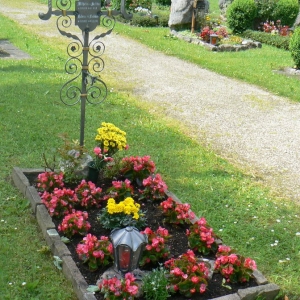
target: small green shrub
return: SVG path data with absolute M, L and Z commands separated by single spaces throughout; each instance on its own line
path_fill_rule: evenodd
M 153 270 L 149 273 L 144 276 L 142 280 L 143 285 L 142 286 L 143 291 L 146 297 L 146 299 L 153 300 L 166 300 L 170 295 L 167 288 L 169 284 L 167 277 L 167 273 L 168 273 L 163 267 L 159 267 L 159 268 Z
M 166 6 L 170 6 L 171 4 L 171 0 L 155 0 L 155 2 L 157 5 Z
M 292 27 L 298 14 L 299 8 L 298 0 L 279 0 L 276 5 L 276 6 L 272 15 L 274 21 L 279 20 L 281 20 L 281 24 L 284 25 L 288 25 L 286 26 Z
M 129 2 L 128 8 L 132 10 L 137 9 L 135 8 L 141 7 L 147 9 L 151 11 L 152 7 L 152 0 L 130 0 L 132 1 L 127 1 L 126 4 L 126 6 Z
M 294 32 L 290 40 L 289 48 L 293 59 L 298 70 L 300 67 L 300 27 L 297 27 Z
M 229 27 L 232 29 L 233 33 L 241 33 L 244 31 L 253 27 L 253 23 L 255 18 L 257 14 L 257 8 L 255 3 L 254 0 L 235 0 L 229 7 L 227 11 L 227 19 Z
M 158 26 L 163 27 L 168 27 L 169 16 L 163 15 L 162 16 L 158 16 Z
M 256 41 L 273 46 L 274 46 L 281 49 L 288 50 L 289 50 L 290 37 L 288 36 L 273 35 L 269 33 L 259 31 L 247 30 L 242 33 L 245 38 L 249 38 Z
M 278 0 L 255 0 L 255 1 L 257 8 L 257 16 L 260 21 L 274 20 L 273 17 L 273 13 L 277 4 Z
M 131 21 L 131 25 L 142 27 L 156 27 L 158 25 L 158 21 L 157 19 L 150 16 L 144 16 L 136 15 L 136 13 Z

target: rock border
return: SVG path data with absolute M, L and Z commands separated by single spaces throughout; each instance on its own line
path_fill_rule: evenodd
M 230 45 L 232 44 L 222 44 L 218 46 L 207 43 L 200 39 L 195 37 L 190 37 L 182 35 L 178 31 L 171 29 L 171 34 L 179 39 L 183 40 L 189 43 L 200 45 L 211 51 L 220 52 L 235 52 L 247 50 L 249 49 L 262 48 L 262 44 L 260 42 L 256 42 L 251 40 L 243 40 L 242 44 Z
M 12 171 L 12 177 L 14 184 L 20 191 L 30 202 L 32 210 L 36 218 L 47 244 L 51 250 L 52 254 L 61 258 L 62 262 L 62 271 L 67 279 L 71 282 L 75 293 L 79 300 L 97 300 L 93 293 L 87 291 L 88 285 L 71 256 L 71 254 L 67 247 L 61 240 L 50 215 L 49 214 L 36 189 L 30 185 L 29 181 L 25 174 L 29 175 L 44 172 L 44 169 L 30 169 L 14 167 Z M 273 300 L 278 295 L 280 288 L 276 284 L 270 283 L 267 280 L 260 271 L 256 270 L 253 274 L 258 285 L 259 286 L 243 289 L 241 289 L 236 293 L 212 299 L 210 300 L 254 300 L 259 296 L 263 297 L 266 300 Z M 176 201 L 180 203 L 182 202 L 170 191 L 166 191 L 167 196 L 171 197 Z

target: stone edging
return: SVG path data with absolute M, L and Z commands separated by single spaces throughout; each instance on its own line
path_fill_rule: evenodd
M 200 39 L 195 37 L 190 37 L 182 35 L 177 31 L 175 30 L 171 30 L 171 35 L 172 35 L 176 37 L 189 43 L 200 45 L 211 51 L 220 52 L 235 52 L 242 51 L 250 49 L 258 48 L 262 48 L 262 44 L 260 42 L 256 42 L 251 40 L 245 40 L 240 44 L 234 45 L 226 44 L 222 44 L 218 46 L 217 46 L 207 43 Z
M 87 291 L 88 285 L 72 258 L 70 252 L 65 244 L 61 240 L 53 222 L 36 189 L 30 185 L 29 181 L 25 174 L 45 172 L 43 169 L 22 169 L 15 166 L 12 171 L 12 178 L 15 185 L 21 192 L 30 201 L 31 207 L 39 225 L 47 244 L 51 250 L 52 254 L 61 258 L 62 262 L 62 270 L 67 279 L 71 282 L 75 293 L 79 300 L 97 300 L 93 293 Z M 237 293 L 212 299 L 210 300 L 253 300 L 260 296 L 267 300 L 272 300 L 278 295 L 280 288 L 276 284 L 270 283 L 267 280 L 260 271 L 256 270 L 253 274 L 257 282 L 258 286 L 244 289 L 240 289 Z M 172 192 L 166 191 L 167 196 L 171 197 L 177 202 L 182 203 Z

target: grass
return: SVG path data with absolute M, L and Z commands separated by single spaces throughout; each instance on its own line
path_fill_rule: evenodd
M 299 222 L 300 214 L 299 206 L 285 199 L 273 195 L 254 178 L 241 172 L 228 163 L 183 134 L 184 129 L 176 122 L 154 112 L 152 108 L 134 98 L 130 92 L 122 94 L 111 92 L 105 102 L 98 106 L 87 106 L 86 145 L 91 149 L 97 128 L 102 121 L 112 122 L 126 131 L 130 148 L 126 155 L 150 155 L 169 187 L 182 201 L 191 203 L 193 209 L 198 216 L 204 216 L 226 244 L 230 245 L 240 253 L 256 260 L 259 268 L 271 282 L 278 284 L 290 299 L 300 299 L 300 287 L 298 283 L 300 276 L 300 238 L 297 234 L 300 230 Z M 65 59 L 64 48 L 66 41 L 39 37 L 32 32 L 33 28 L 23 27 L 0 15 L 0 24 L 6 29 L 0 32 L 0 38 L 9 39 L 17 46 L 31 55 L 34 59 L 21 61 L 13 60 L 1 60 L 0 71 L 1 80 L 0 121 L 1 156 L 0 165 L 0 294 L 2 299 L 76 299 L 60 271 L 54 267 L 51 255 L 48 251 L 37 225 L 36 220 L 32 217 L 28 202 L 12 185 L 10 174 L 14 166 L 30 168 L 42 166 L 41 154 L 61 145 L 58 135 L 64 131 L 73 139 L 79 139 L 79 106 L 67 107 L 59 101 L 59 91 L 66 78 L 62 76 Z M 151 29 L 149 35 L 139 29 L 117 24 L 117 31 L 134 36 L 151 47 L 191 61 L 196 58 L 204 66 L 225 72 L 227 66 L 233 73 L 235 64 L 236 70 L 233 76 L 248 76 L 239 64 L 243 63 L 243 67 L 258 68 L 259 63 L 253 65 L 254 57 L 259 53 L 263 56 L 265 49 L 276 60 L 283 65 L 290 62 L 285 53 L 271 47 L 240 53 L 213 54 L 202 49 L 170 38 L 166 29 Z M 265 82 L 280 81 L 278 76 L 268 74 L 270 57 L 260 57 L 259 62 L 266 62 Z M 108 87 L 113 86 L 117 91 L 119 83 L 105 78 Z M 285 78 L 285 89 L 289 87 L 289 79 Z M 275 58 L 276 54 L 282 54 L 282 60 Z M 257 74 L 256 82 L 262 76 Z

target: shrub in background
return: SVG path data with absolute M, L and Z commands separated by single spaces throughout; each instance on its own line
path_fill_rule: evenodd
M 271 35 L 270 33 L 263 32 L 259 31 L 247 30 L 242 33 L 245 38 L 249 38 L 256 41 L 280 48 L 280 49 L 289 50 L 290 38 L 290 36 Z
M 158 5 L 165 6 L 170 6 L 171 4 L 171 0 L 157 0 L 154 2 Z
M 257 18 L 261 21 L 273 20 L 273 13 L 277 4 L 278 0 L 255 0 L 255 1 L 257 8 Z
M 252 29 L 254 20 L 257 15 L 257 7 L 254 1 L 255 0 L 235 0 L 229 7 L 227 11 L 227 19 L 229 27 L 232 29 L 233 33 L 241 33 L 248 29 Z
M 293 26 L 293 25 L 298 14 L 299 8 L 298 0 L 278 0 L 273 13 L 272 15 L 274 21 L 279 20 L 281 20 L 281 23 L 283 26 L 286 25 L 290 27 Z
M 294 32 L 290 40 L 289 49 L 291 52 L 291 54 L 297 69 L 299 69 L 300 67 L 300 27 L 297 27 Z

